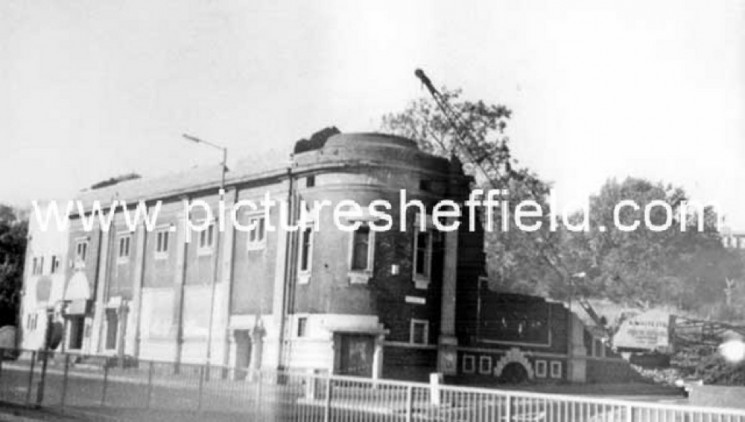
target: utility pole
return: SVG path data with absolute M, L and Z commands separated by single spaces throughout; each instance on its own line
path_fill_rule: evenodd
M 211 359 L 211 350 L 213 334 L 213 326 L 215 301 L 219 262 L 221 234 L 219 223 L 223 216 L 217 215 L 215 217 L 214 239 L 213 252 L 213 268 L 211 284 L 208 336 L 205 355 L 206 365 L 206 376 L 209 377 L 209 367 Z M 187 134 L 183 134 L 184 138 L 192 142 L 207 145 L 222 152 L 221 171 L 221 178 L 219 192 L 219 201 L 223 204 L 225 193 L 225 182 L 227 167 L 227 148 Z

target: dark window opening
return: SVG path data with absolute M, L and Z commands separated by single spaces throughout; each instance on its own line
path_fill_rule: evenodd
M 368 261 L 369 255 L 370 229 L 368 225 L 363 225 L 356 230 L 353 235 L 352 265 L 350 269 L 360 271 L 367 270 L 369 262 Z
M 121 258 L 125 258 L 129 257 L 130 251 L 130 236 L 124 236 L 119 239 L 119 244 L 118 257 Z
M 312 227 L 306 227 L 303 231 L 301 236 L 300 267 L 300 271 L 308 271 L 310 268 L 311 253 L 312 239 Z
M 429 232 L 419 232 L 417 234 L 416 261 L 416 269 L 415 267 L 416 274 L 424 276 L 428 276 L 429 270 L 428 266 L 429 250 Z
M 167 253 L 168 249 L 169 237 L 169 232 L 164 230 L 158 232 L 156 238 L 156 253 Z
M 416 321 L 412 321 L 411 328 L 411 343 L 418 344 L 428 344 L 428 321 L 418 321 L 414 320 Z
M 298 317 L 297 333 L 297 337 L 305 337 L 307 334 L 307 318 L 305 317 L 300 317 L 299 319 Z
M 209 249 L 213 247 L 214 224 L 210 224 L 206 230 L 200 232 L 199 243 L 199 249 Z
M 58 256 L 54 255 L 52 256 L 51 265 L 51 274 L 55 274 L 58 270 L 60 265 L 60 260 Z

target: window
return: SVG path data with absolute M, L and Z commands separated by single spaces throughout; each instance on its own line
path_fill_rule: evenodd
M 479 373 L 482 374 L 491 374 L 492 366 L 492 360 L 491 356 L 480 356 L 479 361 Z
M 310 279 L 310 273 L 312 262 L 312 251 L 313 231 L 312 225 L 303 228 L 300 235 L 299 254 L 299 273 L 300 271 L 299 283 L 304 284 L 308 283 Z
M 556 378 L 554 379 L 562 378 L 562 362 L 558 361 L 552 361 L 550 365 L 550 374 L 551 378 Z
M 215 232 L 214 234 L 215 224 L 210 224 L 206 229 L 200 232 L 199 237 L 198 250 L 198 254 L 208 254 L 212 252 Z
M 265 227 L 265 216 L 257 216 L 255 217 L 250 217 L 248 222 L 248 226 L 252 228 L 247 232 L 247 249 L 252 250 L 263 249 L 265 245 L 266 230 Z
M 544 360 L 537 360 L 535 363 L 535 373 L 536 377 L 541 378 L 546 378 L 547 376 L 547 362 Z
M 352 256 L 351 269 L 353 271 L 365 271 L 369 270 L 370 259 L 369 255 L 370 249 L 370 228 L 366 225 L 361 225 L 358 229 L 353 232 Z
M 58 270 L 60 265 L 60 260 L 58 256 L 56 255 L 52 255 L 50 273 L 53 274 L 57 273 Z
M 410 343 L 417 344 L 428 344 L 429 342 L 428 336 L 429 322 L 425 320 L 413 319 L 412 318 L 410 328 Z
M 605 357 L 605 345 L 602 340 L 598 339 L 595 339 L 594 342 L 595 348 L 595 352 L 594 356 Z
M 429 277 L 430 262 L 431 256 L 431 237 L 429 232 L 418 232 L 416 239 L 415 266 L 415 275 L 425 278 Z
M 463 357 L 463 373 L 473 374 L 475 371 L 475 356 L 467 354 L 466 353 Z
M 169 242 L 169 238 L 170 234 L 167 228 L 163 230 L 159 230 L 156 234 L 155 257 L 157 259 L 162 259 L 167 258 L 168 254 Z
M 131 235 L 124 235 L 119 237 L 118 253 L 118 257 L 117 262 L 127 262 L 129 258 L 130 252 L 130 247 Z
M 414 238 L 413 274 L 415 284 L 417 289 L 427 289 L 431 275 L 432 260 L 433 238 L 433 233 L 431 230 L 421 231 L 418 222 Z
M 87 253 L 88 241 L 86 240 L 81 240 L 76 243 L 75 256 L 77 262 L 85 262 L 85 261 L 87 257 Z
M 355 231 L 351 233 L 351 242 L 349 256 L 349 269 L 350 267 L 349 278 L 351 284 L 367 284 L 372 275 L 375 243 L 375 233 L 371 231 L 370 226 L 366 223 L 359 226 Z
M 315 185 L 315 176 L 311 175 L 313 176 L 310 176 L 306 177 L 306 187 L 309 188 L 314 187 Z
M 34 257 L 32 261 L 32 270 L 31 268 L 32 275 L 39 275 L 43 273 L 43 257 L 37 257 L 39 258 Z
M 307 334 L 307 317 L 299 317 L 297 321 L 297 337 L 305 337 Z

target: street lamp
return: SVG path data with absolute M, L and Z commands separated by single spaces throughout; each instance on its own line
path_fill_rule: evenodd
M 192 142 L 200 144 L 204 144 L 212 147 L 222 151 L 222 163 L 221 182 L 220 186 L 221 190 L 224 190 L 226 172 L 227 168 L 227 148 L 188 134 L 182 134 L 183 138 Z
M 209 316 L 208 335 L 206 350 L 207 377 L 209 375 L 209 367 L 211 359 L 211 349 L 213 333 L 213 325 L 215 301 L 216 289 L 218 273 L 219 256 L 220 248 L 220 233 L 219 224 L 216 224 L 214 232 L 215 232 L 213 254 L 214 252 L 212 281 L 211 285 L 210 308 Z M 204 144 L 222 151 L 221 174 L 221 179 L 219 193 L 219 200 L 221 204 L 224 200 L 225 180 L 227 168 L 227 148 L 187 134 L 182 134 L 183 138 L 192 142 L 200 144 Z M 219 221 L 217 216 L 216 221 Z

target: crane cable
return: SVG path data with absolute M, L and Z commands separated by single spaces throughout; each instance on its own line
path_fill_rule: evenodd
M 443 113 L 455 131 L 456 137 L 453 142 L 455 149 L 459 149 L 468 161 L 476 165 L 487 181 L 496 189 L 498 187 L 494 179 L 489 174 L 482 164 L 483 160 L 488 160 L 495 172 L 499 170 L 497 165 L 489 154 L 483 154 L 481 159 L 477 159 L 476 155 L 469 146 L 469 139 L 474 146 L 478 141 L 474 139 L 471 133 L 463 129 L 467 125 L 454 110 L 449 105 L 444 97 L 434 86 L 431 81 L 424 73 L 421 69 L 415 69 L 415 75 L 429 91 L 436 103 Z

